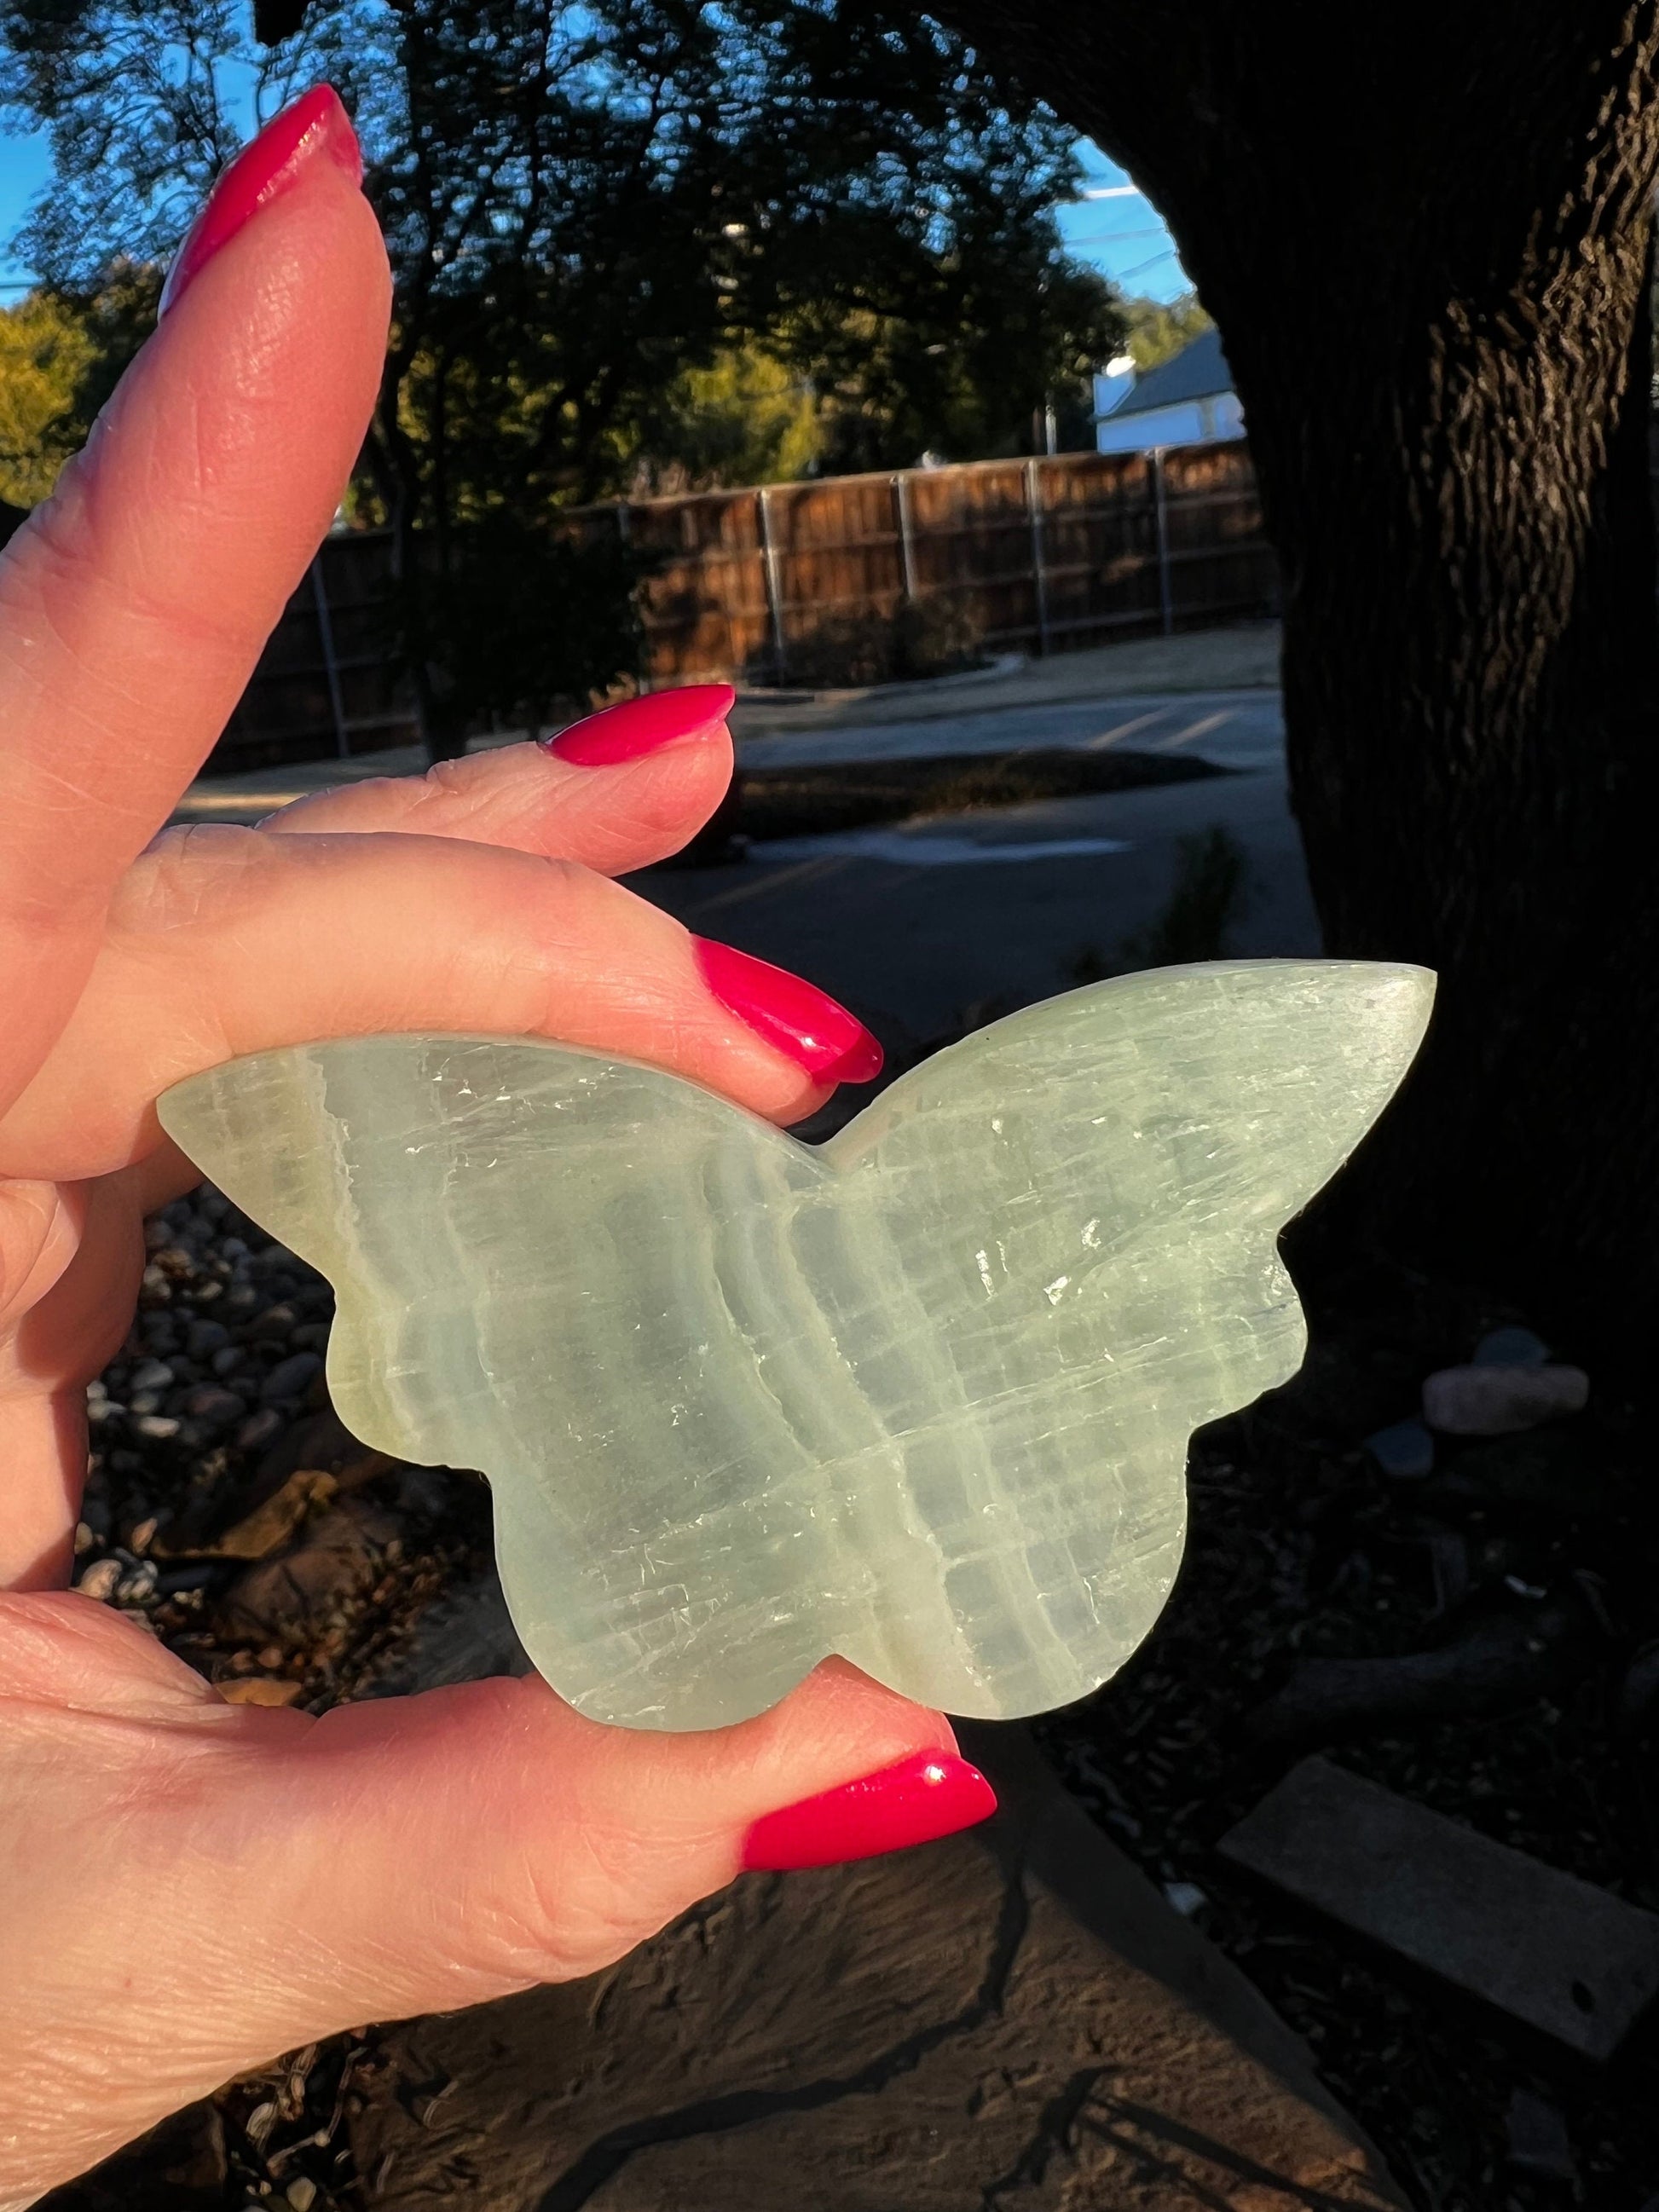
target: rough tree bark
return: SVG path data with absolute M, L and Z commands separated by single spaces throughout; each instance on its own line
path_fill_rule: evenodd
M 1659 0 L 1407 0 L 1384 9 L 1327 9 L 1281 0 L 951 0 L 940 12 L 1128 167 L 1168 219 L 1232 362 L 1285 583 L 1285 694 L 1294 799 L 1329 952 L 1423 962 L 1443 977 L 1432 1042 L 1406 1099 L 1327 1210 L 1326 1223 L 1509 1296 L 1592 1348 L 1647 1324 L 1659 1283 L 1659 881 L 1656 881 L 1659 643 L 1648 466 L 1650 208 L 1659 150 Z

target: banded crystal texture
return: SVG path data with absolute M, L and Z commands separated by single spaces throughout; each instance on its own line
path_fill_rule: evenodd
M 160 1102 L 166 1130 L 238 1205 L 331 1279 L 339 1296 L 327 1377 L 339 1414 L 365 1443 L 419 1462 L 482 1468 L 493 1483 L 499 1564 L 515 1625 L 538 1670 L 582 1712 L 608 1723 L 672 1730 L 716 1727 L 764 1710 L 831 1652 L 913 1698 L 963 1715 L 1012 1718 L 1072 1701 L 1109 1678 L 1147 1632 L 1169 1595 L 1183 1543 L 1185 1455 L 1192 1430 L 1290 1377 L 1304 1352 L 1304 1324 L 1275 1238 L 1369 1129 L 1407 1067 L 1427 1021 L 1433 979 L 1415 968 L 1287 961 L 1137 973 L 1027 1008 L 902 1076 L 830 1143 L 813 1149 L 694 1084 L 629 1060 L 526 1039 L 393 1034 L 263 1052 L 185 1081 Z

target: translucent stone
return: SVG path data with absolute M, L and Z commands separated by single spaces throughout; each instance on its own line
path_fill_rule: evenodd
M 582 1712 L 609 1723 L 678 1730 L 727 1724 L 766 1708 L 832 1652 L 913 1698 L 965 1716 L 1017 1717 L 1075 1699 L 1108 1679 L 1146 1634 L 1171 1589 L 1184 1538 L 1184 1465 L 1191 1431 L 1290 1377 L 1304 1356 L 1304 1326 L 1275 1237 L 1365 1134 L 1408 1066 L 1428 1018 L 1432 977 L 1407 967 L 1285 961 L 1138 973 L 1032 1006 L 971 1036 L 902 1077 L 830 1143 L 814 1149 L 694 1084 L 629 1060 L 526 1039 L 390 1035 L 270 1050 L 205 1073 L 161 1100 L 162 1125 L 229 1198 L 331 1279 L 339 1296 L 327 1378 L 339 1414 L 366 1444 L 416 1462 L 483 1468 L 494 1486 L 498 1561 L 515 1625 L 538 1670 Z

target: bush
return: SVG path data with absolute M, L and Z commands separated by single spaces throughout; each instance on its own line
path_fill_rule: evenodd
M 785 681 L 813 689 L 853 687 L 940 676 L 981 665 L 983 655 L 976 627 L 961 607 L 942 596 L 900 604 L 885 619 L 873 613 L 826 613 L 805 633 L 787 639 Z M 775 679 L 775 670 L 768 667 L 757 676 L 761 681 Z

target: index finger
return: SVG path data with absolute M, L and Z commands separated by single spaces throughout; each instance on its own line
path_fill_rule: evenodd
M 0 1106 L 16 1096 L 67 1019 L 97 953 L 107 900 L 118 878 L 163 823 L 216 738 L 325 529 L 361 444 L 378 385 L 389 310 L 389 274 L 374 219 L 356 186 L 356 143 L 336 96 L 322 87 L 280 116 L 224 175 L 181 259 L 196 254 L 188 287 L 135 362 L 51 500 L 17 533 L 0 565 L 0 970 L 8 980 L 8 1021 L 0 1039 Z

